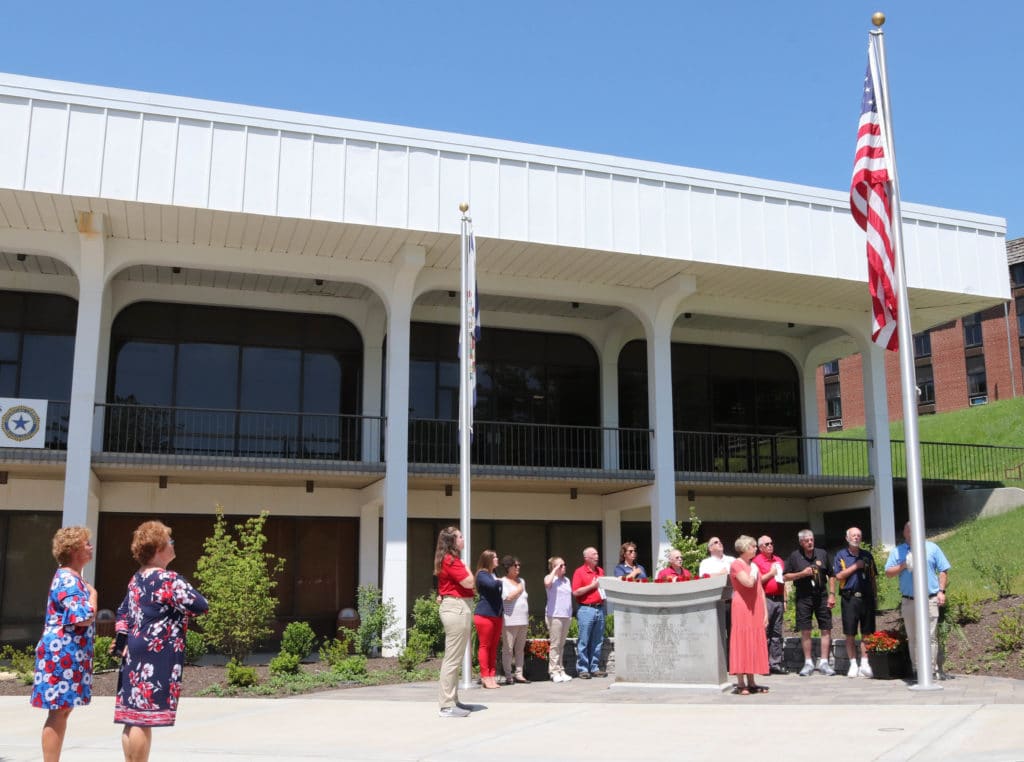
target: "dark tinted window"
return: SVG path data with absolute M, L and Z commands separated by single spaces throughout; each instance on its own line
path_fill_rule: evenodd
M 73 300 L 62 296 L 21 292 L 0 291 L 0 394 L 5 396 L 66 401 L 70 399 L 77 307 Z

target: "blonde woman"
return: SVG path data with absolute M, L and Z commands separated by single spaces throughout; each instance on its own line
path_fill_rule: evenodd
M 52 554 L 58 566 L 50 586 L 42 635 L 36 647 L 36 665 L 31 705 L 49 711 L 40 737 L 44 762 L 56 762 L 60 757 L 69 715 L 74 707 L 88 705 L 91 699 L 94 639 L 94 623 L 98 600 L 97 590 L 82 577 L 84 567 L 93 557 L 90 529 L 80 526 L 59 528 L 52 540 Z
M 549 633 L 549 677 L 554 682 L 567 682 L 573 679 L 565 671 L 563 661 L 563 650 L 572 614 L 572 590 L 571 581 L 566 575 L 566 565 L 562 557 L 553 557 L 548 560 L 549 573 L 543 578 L 547 596 L 546 603 L 545 618 Z
M 735 550 L 739 558 L 733 561 L 730 570 L 730 579 L 734 592 L 731 605 L 732 615 L 732 627 L 729 649 L 729 673 L 738 676 L 734 693 L 741 695 L 765 692 L 769 689 L 755 684 L 754 674 L 766 675 L 769 671 L 766 634 L 767 617 L 764 594 L 757 568 L 751 562 L 757 550 L 757 543 L 751 536 L 741 535 L 735 542 Z

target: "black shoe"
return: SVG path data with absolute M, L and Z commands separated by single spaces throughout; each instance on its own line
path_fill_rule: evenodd
M 789 671 L 785 666 L 770 666 L 770 674 L 777 675 L 784 675 L 789 674 Z
M 591 679 L 591 674 L 588 672 L 580 672 L 578 676 L 581 680 L 582 679 L 586 680 Z

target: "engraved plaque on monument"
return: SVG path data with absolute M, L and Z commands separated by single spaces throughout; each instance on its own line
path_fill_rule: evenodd
M 728 581 L 727 575 L 718 575 L 711 578 L 665 584 L 625 582 L 615 577 L 602 577 L 601 584 L 614 608 L 615 622 L 616 684 L 649 684 L 661 686 L 672 685 L 694 689 L 722 690 L 728 683 L 724 632 L 725 620 L 723 595 Z

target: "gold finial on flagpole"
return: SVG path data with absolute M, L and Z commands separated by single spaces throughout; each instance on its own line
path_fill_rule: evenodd
M 875 26 L 880 28 L 884 25 L 886 18 L 884 13 L 879 11 L 880 12 L 875 12 L 872 16 L 872 22 Z
M 467 202 L 463 202 L 459 204 L 459 210 L 464 214 L 468 211 L 469 207 L 469 205 Z

